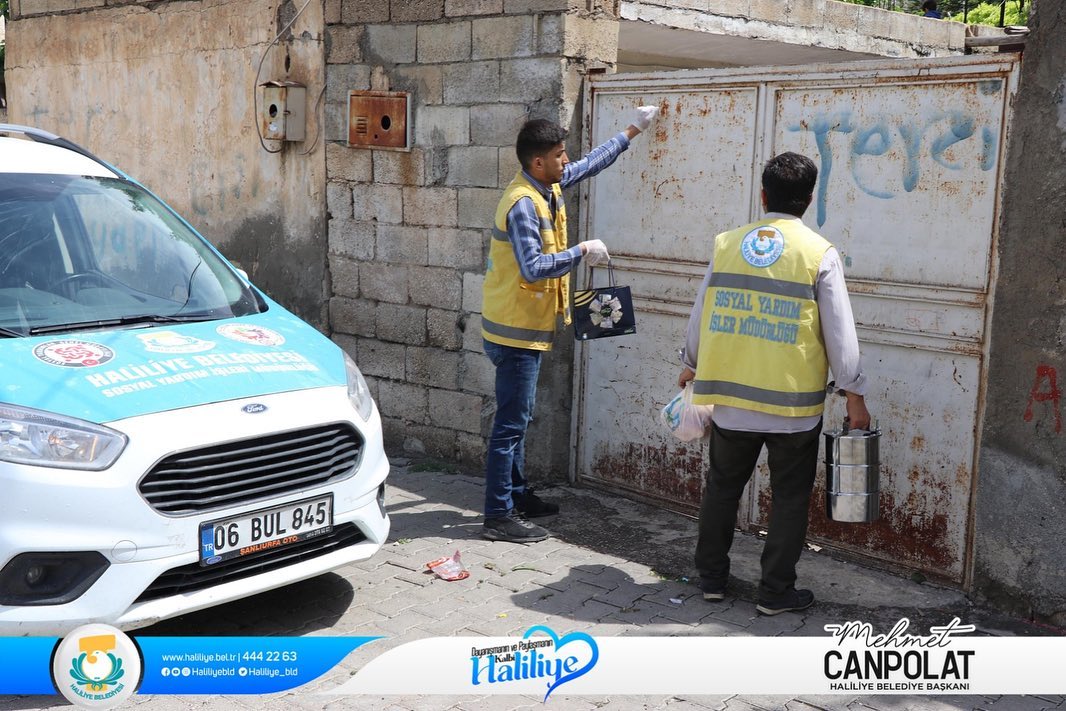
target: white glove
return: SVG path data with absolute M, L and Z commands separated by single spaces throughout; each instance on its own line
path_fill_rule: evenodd
M 590 266 L 598 266 L 608 264 L 610 257 L 605 244 L 600 239 L 595 239 L 580 243 L 583 248 L 585 262 Z
M 646 130 L 659 111 L 659 107 L 650 105 L 648 106 L 642 106 L 637 108 L 637 113 L 634 125 L 642 131 Z

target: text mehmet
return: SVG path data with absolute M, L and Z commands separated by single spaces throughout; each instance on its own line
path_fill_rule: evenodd
M 910 624 L 907 618 L 901 619 L 887 634 L 875 635 L 870 624 L 856 621 L 839 625 L 833 624 L 824 626 L 836 639 L 839 648 L 847 644 L 847 649 L 831 649 L 824 656 L 824 670 L 831 691 L 968 691 L 974 650 L 947 649 L 951 635 L 976 631 L 975 625 L 963 625 L 957 617 L 946 625 L 930 627 L 930 635 L 916 635 L 904 634 Z

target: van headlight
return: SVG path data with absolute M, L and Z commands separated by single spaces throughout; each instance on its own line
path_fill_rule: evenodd
M 348 396 L 353 406 L 364 421 L 368 421 L 373 409 L 373 401 L 366 382 L 357 365 L 348 354 L 344 352 L 344 360 L 346 372 Z
M 97 471 L 109 468 L 122 452 L 128 440 L 126 436 L 109 428 L 69 417 L 11 405 L 0 405 L 0 461 L 48 467 Z

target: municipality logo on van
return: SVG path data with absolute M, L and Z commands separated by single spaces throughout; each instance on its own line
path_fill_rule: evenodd
M 168 353 L 193 353 L 206 351 L 215 347 L 215 342 L 200 339 L 173 331 L 157 330 L 148 333 L 137 334 L 137 338 L 141 340 L 146 350 L 151 352 Z
M 113 359 L 116 354 L 111 349 L 100 344 L 87 341 L 71 339 L 66 339 L 46 342 L 34 347 L 33 356 L 46 364 L 63 367 L 95 367 L 103 364 Z

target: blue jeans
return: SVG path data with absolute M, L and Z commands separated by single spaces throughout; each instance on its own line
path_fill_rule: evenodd
M 524 472 L 524 444 L 526 432 L 534 411 L 536 386 L 543 352 L 497 344 L 485 341 L 484 350 L 496 369 L 495 383 L 496 411 L 487 451 L 485 476 L 486 486 L 484 512 L 486 519 L 506 516 L 514 506 L 513 495 L 525 493 L 526 483 Z

